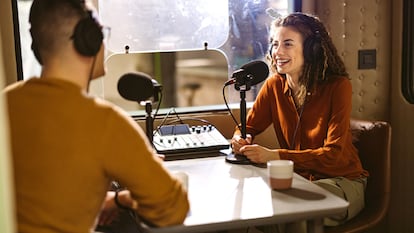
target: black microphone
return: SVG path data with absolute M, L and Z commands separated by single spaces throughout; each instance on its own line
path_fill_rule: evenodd
M 240 86 L 248 84 L 251 86 L 255 85 L 263 81 L 268 77 L 269 73 L 269 69 L 266 63 L 262 61 L 257 60 L 251 62 L 244 65 L 239 69 L 233 72 L 232 77 L 231 79 L 227 81 L 224 85 L 227 86 L 227 85 L 236 84 L 236 86 Z
M 139 102 L 147 100 L 155 95 L 156 101 L 158 100 L 158 91 L 160 90 L 161 85 L 158 84 L 156 80 L 154 80 L 148 75 L 144 73 L 140 72 L 136 72 L 134 73 L 127 73 L 121 76 L 122 77 L 118 80 L 118 84 L 117 86 L 119 94 L 124 98 L 128 100 L 135 101 Z M 153 93 L 156 91 L 157 93 Z

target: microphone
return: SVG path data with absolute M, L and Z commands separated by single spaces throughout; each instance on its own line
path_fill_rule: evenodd
M 148 75 L 144 73 L 140 72 L 136 72 L 134 73 L 127 73 L 121 76 L 118 82 L 117 86 L 119 94 L 124 98 L 128 100 L 135 101 L 139 102 L 147 100 L 152 97 L 154 97 L 155 101 L 158 101 L 158 94 L 161 90 L 161 85 L 157 81 L 153 79 Z
M 236 89 L 243 85 L 249 84 L 250 86 L 255 85 L 263 81 L 268 77 L 269 73 L 269 69 L 266 63 L 262 61 L 257 60 L 251 62 L 244 65 L 239 69 L 233 72 L 232 77 L 231 79 L 224 83 L 225 86 L 233 84 L 236 84 Z

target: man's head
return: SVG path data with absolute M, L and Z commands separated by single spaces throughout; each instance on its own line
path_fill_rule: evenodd
M 73 46 L 80 55 L 88 57 L 93 57 L 97 55 L 101 47 L 103 39 L 102 28 L 98 21 L 94 18 L 93 13 L 86 5 L 84 1 L 80 0 L 34 0 L 31 8 L 29 20 L 31 24 L 32 46 L 33 51 L 38 61 L 42 64 L 44 60 L 61 52 L 68 46 Z

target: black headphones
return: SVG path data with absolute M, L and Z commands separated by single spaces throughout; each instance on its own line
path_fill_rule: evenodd
M 81 54 L 85 56 L 95 56 L 99 51 L 103 41 L 103 37 L 102 27 L 99 23 L 94 17 L 92 11 L 86 9 L 84 1 L 79 1 L 78 5 L 79 4 L 86 13 L 86 17 L 82 18 L 75 27 L 74 32 L 72 36 L 76 50 Z
M 321 39 L 320 32 L 315 30 L 314 34 L 305 39 L 303 49 L 304 58 L 306 62 L 313 62 L 319 58 L 323 56 L 323 51 L 321 43 Z
M 86 8 L 84 0 L 69 0 L 73 6 L 85 12 L 85 16 L 79 20 L 75 27 L 72 37 L 75 49 L 82 55 L 90 57 L 96 56 L 99 51 L 103 41 L 104 35 L 103 37 L 102 27 L 99 23 L 94 17 L 92 11 Z M 32 33 L 32 39 L 33 39 L 31 47 L 37 60 L 38 60 L 41 65 L 42 61 L 37 47 L 37 45 Z
M 291 17 L 296 18 L 297 24 L 304 24 L 313 31 L 309 32 L 311 33 L 305 40 L 303 46 L 303 53 L 305 62 L 311 63 L 315 61 L 319 58 L 323 56 L 323 53 L 321 32 L 318 30 L 320 22 L 314 17 L 299 13 L 293 13 Z M 273 43 L 271 44 L 269 50 L 269 54 L 271 58 L 272 56 Z
M 312 62 L 314 61 L 323 55 L 322 52 L 323 52 L 321 44 L 321 37 L 318 30 L 313 35 L 309 36 L 304 42 L 303 49 L 304 58 L 306 62 Z M 270 44 L 269 52 L 269 56 L 272 58 L 273 43 Z

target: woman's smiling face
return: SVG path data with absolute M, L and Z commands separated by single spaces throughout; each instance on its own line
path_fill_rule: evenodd
M 272 43 L 271 51 L 271 55 L 278 72 L 281 74 L 285 74 L 297 78 L 301 75 L 304 63 L 303 48 L 303 39 L 300 33 L 296 31 L 290 27 L 277 27 L 271 39 Z

